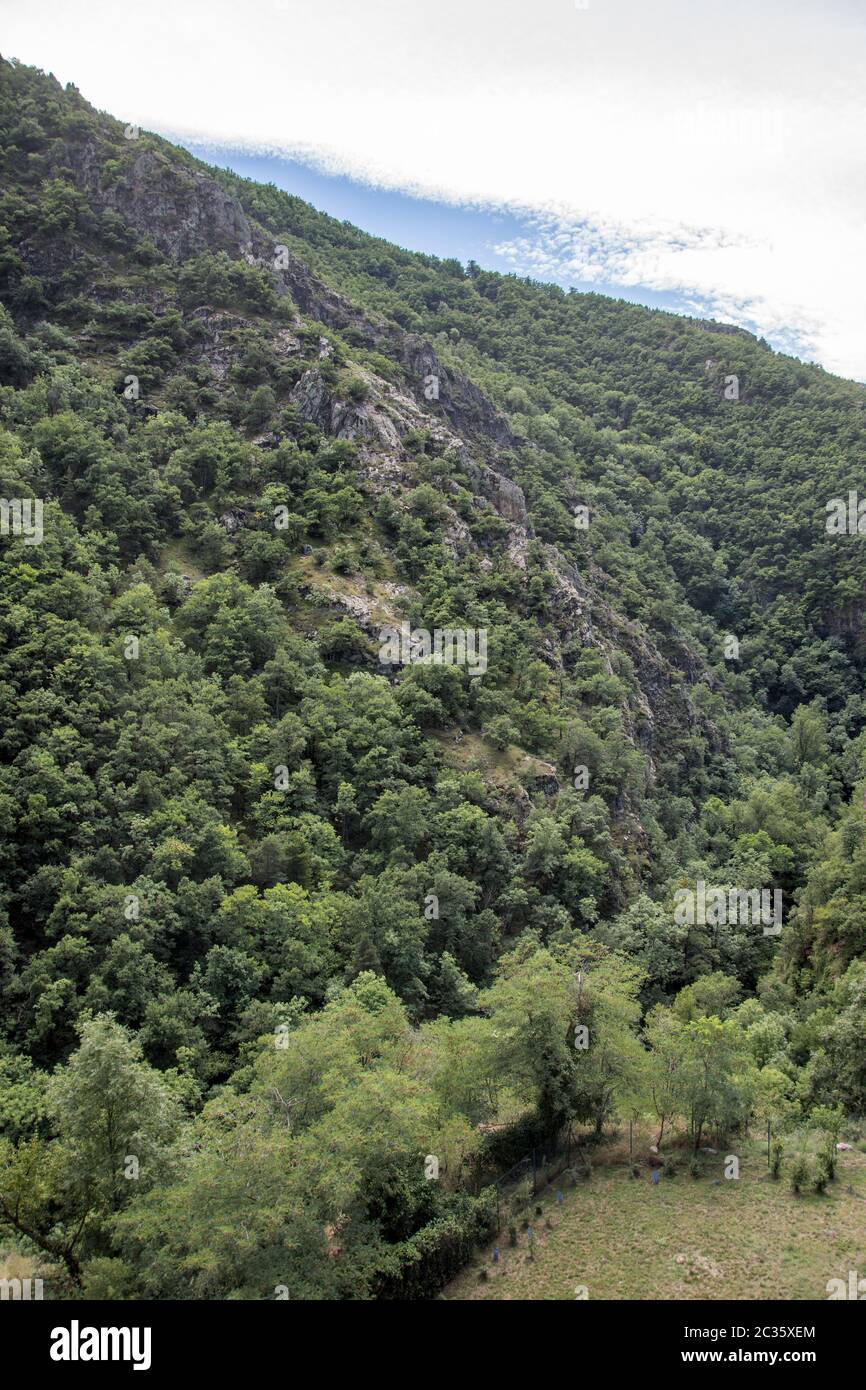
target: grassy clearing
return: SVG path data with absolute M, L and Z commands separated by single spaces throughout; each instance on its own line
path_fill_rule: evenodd
M 457 742 L 452 731 L 434 730 L 433 735 L 441 745 L 446 765 L 462 771 L 479 771 L 489 785 L 506 790 L 519 783 L 533 785 L 533 780 L 546 777 L 555 772 L 553 765 L 510 743 L 504 750 L 496 749 L 479 734 L 466 731 Z
M 188 576 L 193 584 L 197 583 L 206 577 L 206 571 L 199 566 L 192 557 L 187 545 L 181 541 L 171 541 L 162 548 L 158 563 L 160 573 L 165 574 L 172 566 Z
M 578 1286 L 585 1285 L 590 1300 L 694 1300 L 825 1299 L 827 1281 L 857 1270 L 866 1277 L 866 1155 L 856 1152 L 840 1154 L 836 1180 L 824 1195 L 793 1195 L 786 1174 L 775 1183 L 768 1175 L 765 1150 L 757 1143 L 740 1152 L 740 1178 L 724 1179 L 724 1153 L 703 1159 L 703 1176 L 691 1178 L 684 1162 L 677 1176 L 653 1184 L 647 1168 L 634 1180 L 627 1167 L 595 1166 L 591 1178 L 573 1187 L 558 1179 L 517 1218 L 518 1246 L 510 1249 L 507 1216 L 499 1237 L 442 1294 L 447 1299 L 576 1300 Z M 528 1218 L 537 1239 L 532 1252 L 523 1225 Z M 499 1243 L 501 1260 L 494 1264 L 493 1245 Z M 560 1206 L 555 1198 L 557 1185 L 564 1195 Z M 542 1216 L 535 1216 L 535 1202 L 543 1208 Z

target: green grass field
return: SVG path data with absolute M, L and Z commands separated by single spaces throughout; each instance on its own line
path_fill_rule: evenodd
M 692 1178 L 684 1161 L 676 1178 L 665 1177 L 654 1186 L 647 1168 L 633 1180 L 619 1150 L 600 1151 L 591 1178 L 571 1187 L 565 1177 L 557 1179 L 524 1209 L 509 1216 L 504 1205 L 502 1232 L 442 1294 L 445 1299 L 577 1299 L 582 1285 L 589 1300 L 695 1300 L 826 1299 L 828 1279 L 847 1279 L 851 1269 L 866 1279 L 866 1155 L 856 1151 L 840 1154 L 836 1178 L 824 1195 L 794 1195 L 785 1174 L 776 1182 L 768 1176 L 765 1149 L 756 1144 L 740 1148 L 740 1178 L 724 1179 L 724 1153 L 703 1159 L 703 1176 Z M 518 1247 L 509 1247 L 509 1221 L 517 1225 Z M 532 1251 L 524 1224 L 528 1219 L 536 1238 Z M 500 1245 L 500 1262 L 493 1262 L 494 1244 Z M 556 1189 L 562 1190 L 564 1202 L 557 1204 Z

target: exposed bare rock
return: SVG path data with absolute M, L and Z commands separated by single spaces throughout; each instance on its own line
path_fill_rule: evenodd
M 520 569 L 526 572 L 527 566 L 528 536 L 524 528 L 515 528 L 510 535 L 506 548 L 507 560 Z
M 317 588 L 314 583 L 308 592 L 311 600 L 341 611 L 352 617 L 365 634 L 377 640 L 382 627 L 398 625 L 401 620 L 407 591 L 401 586 L 390 584 L 378 585 L 374 594 L 359 593 L 347 588 Z
M 366 451 L 358 470 L 358 476 L 365 481 L 371 493 L 397 495 L 402 487 L 409 486 L 412 480 L 403 460 L 394 456 Z
M 331 420 L 331 401 L 330 392 L 319 371 L 313 368 L 305 372 L 291 393 L 291 400 L 302 417 L 324 430 L 329 429 Z
M 560 787 L 557 771 L 554 765 L 539 760 L 533 781 L 533 787 L 547 796 L 554 796 L 558 794 Z
M 106 174 L 105 157 L 94 139 L 78 144 L 70 143 L 62 148 L 62 160 L 70 166 L 77 182 L 97 211 L 113 210 L 142 236 L 146 236 L 162 251 L 178 261 L 208 250 L 224 250 L 235 259 L 252 243 L 252 227 L 241 207 L 214 179 L 202 171 L 180 166 L 149 145 L 141 149 L 120 173 Z
M 490 469 L 485 471 L 485 481 L 489 495 L 498 513 L 506 519 L 523 528 L 530 529 L 530 525 L 524 493 L 518 484 L 503 474 Z
M 442 537 L 442 543 L 455 557 L 459 552 L 472 544 L 471 532 L 467 524 L 454 513 L 449 518 Z
M 218 384 L 225 382 L 231 368 L 237 360 L 240 352 L 237 336 L 239 332 L 251 326 L 251 321 L 243 316 L 207 305 L 200 305 L 193 312 L 203 338 L 198 349 L 199 359 L 207 362 L 213 375 L 214 382 Z M 300 340 L 291 328 L 278 328 L 271 338 L 271 344 L 277 357 L 289 357 L 299 353 L 301 346 Z
M 513 445 L 515 440 L 504 418 L 476 386 L 466 378 L 445 368 L 430 344 L 414 335 L 401 333 L 397 344 L 401 360 L 414 387 L 415 395 L 425 399 L 425 384 L 434 378 L 437 384 L 438 396 L 436 402 L 449 422 L 462 435 L 479 436 L 498 445 L 506 447 Z
M 292 391 L 291 400 L 303 418 L 317 425 L 331 436 L 364 444 L 371 444 L 391 452 L 403 452 L 400 435 L 392 419 L 375 401 L 355 402 L 339 398 L 326 383 L 318 369 L 314 367 L 305 372 Z
M 447 423 L 460 433 L 483 437 L 485 442 L 510 447 L 515 441 L 506 420 L 480 390 L 465 377 L 445 367 L 431 344 L 419 336 L 408 333 L 385 319 L 361 312 L 324 284 L 297 258 L 289 253 L 286 264 L 274 272 L 275 283 L 288 293 L 304 314 L 340 332 L 351 330 L 358 341 L 368 348 L 380 351 L 400 362 L 405 369 L 408 390 L 425 410 L 441 413 Z M 263 264 L 273 264 L 272 258 L 263 258 Z
M 223 514 L 219 518 L 219 524 L 225 529 L 228 534 L 233 534 L 245 524 L 245 520 L 248 513 L 244 508 L 233 508 Z
M 340 593 L 329 594 L 330 602 L 340 607 L 357 620 L 360 626 L 365 627 L 369 625 L 371 606 L 370 601 L 356 594 Z

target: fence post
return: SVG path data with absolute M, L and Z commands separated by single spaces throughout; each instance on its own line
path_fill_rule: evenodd
M 537 1195 L 537 1178 L 536 1155 L 536 1150 L 533 1146 L 532 1155 L 533 1183 L 533 1196 Z

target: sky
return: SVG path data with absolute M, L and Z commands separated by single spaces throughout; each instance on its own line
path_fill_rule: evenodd
M 103 0 L 0 0 L 0 51 L 74 82 L 93 105 L 184 144 L 201 157 L 286 188 L 323 209 L 403 246 L 739 324 L 786 351 L 866 382 L 866 277 L 861 266 L 866 230 L 866 0 L 360 0 L 146 0 L 127 6 Z

